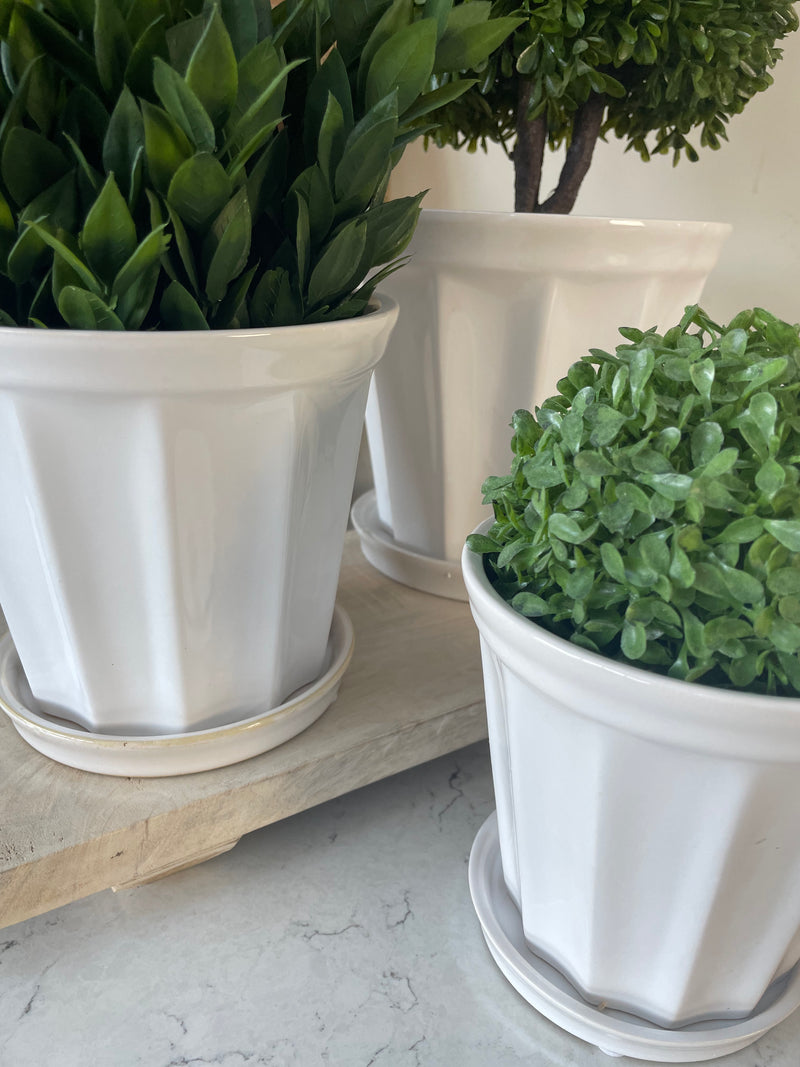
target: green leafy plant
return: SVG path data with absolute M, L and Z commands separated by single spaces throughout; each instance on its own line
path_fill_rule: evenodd
M 786 695 L 800 690 L 800 330 L 759 309 L 741 312 L 727 327 L 719 327 L 694 306 L 668 333 L 622 329 L 626 342 L 613 355 L 596 349 L 571 367 L 558 392 L 533 414 L 518 410 L 512 419 L 514 461 L 509 475 L 489 478 L 482 488 L 496 518 L 487 535 L 471 535 L 468 545 L 483 556 L 494 587 L 516 610 L 583 648 L 683 679 Z
M 429 93 L 430 77 L 481 62 L 519 20 L 487 20 L 479 35 L 462 33 L 447 16 L 453 0 L 414 5 L 413 0 L 286 0 L 272 11 L 267 0 L 38 0 L 9 0 L 0 7 L 0 312 L 1 324 L 95 329 L 224 328 L 317 322 L 361 315 L 381 278 L 396 268 L 418 218 L 421 195 L 384 203 L 389 176 L 407 142 L 422 132 L 429 112 L 470 87 L 469 79 Z
M 431 136 L 438 143 L 475 148 L 491 140 L 514 150 L 516 211 L 570 212 L 588 170 L 597 138 L 612 132 L 647 161 L 652 153 L 673 153 L 676 162 L 683 152 L 691 161 L 699 158 L 687 135 L 699 128 L 701 146 L 718 149 L 730 117 L 740 112 L 753 95 L 772 84 L 770 72 L 782 53 L 775 43 L 799 26 L 796 12 L 790 0 L 747 0 L 739 4 L 708 0 L 494 0 L 492 12 L 501 15 L 520 11 L 526 21 L 484 62 L 468 73 L 478 84 L 435 116 L 441 124 Z M 565 142 L 568 150 L 556 190 L 546 198 L 539 193 L 545 146 L 556 149 Z M 482 0 L 462 0 L 454 10 L 465 28 L 478 18 Z

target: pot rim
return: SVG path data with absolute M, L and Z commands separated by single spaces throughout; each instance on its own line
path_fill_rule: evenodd
M 349 383 L 369 373 L 384 353 L 386 341 L 398 315 L 399 307 L 393 298 L 381 295 L 371 312 L 355 318 L 312 324 L 216 331 L 105 331 L 12 327 L 0 328 L 0 389 L 54 394 L 91 394 L 108 397 L 126 395 L 188 395 L 243 392 L 282 393 L 288 389 L 324 387 Z
M 659 742 L 744 759 L 761 759 L 774 762 L 800 761 L 800 697 L 773 696 L 688 682 L 613 660 L 580 647 L 552 633 L 515 611 L 494 589 L 484 569 L 481 558 L 465 545 L 462 554 L 462 571 L 473 615 L 482 637 L 505 664 L 524 680 L 535 671 L 538 691 L 552 697 L 576 713 Z M 473 532 L 485 533 L 494 521 L 487 518 Z M 626 686 L 625 703 L 619 700 L 620 684 Z
M 251 327 L 235 329 L 207 330 L 85 330 L 62 327 L 44 329 L 32 327 L 0 325 L 0 346 L 5 339 L 18 340 L 34 338 L 38 344 L 63 344 L 66 338 L 79 337 L 84 345 L 90 337 L 116 348 L 132 347 L 146 338 L 153 339 L 162 344 L 173 339 L 191 339 L 204 342 L 211 338 L 222 340 L 228 338 L 244 340 L 279 336 L 281 345 L 296 343 L 305 346 L 314 341 L 313 334 L 318 333 L 320 342 L 326 333 L 340 332 L 347 326 L 371 325 L 377 329 L 396 312 L 398 301 L 384 293 L 375 292 L 370 300 L 365 313 L 359 316 L 317 323 L 307 323 L 284 326 Z M 297 333 L 296 339 L 290 335 Z
M 516 212 L 485 210 L 465 210 L 422 207 L 421 218 L 431 223 L 445 224 L 457 222 L 461 225 L 472 223 L 477 224 L 493 219 L 499 225 L 519 227 L 525 225 L 535 228 L 596 230 L 601 227 L 612 229 L 662 229 L 665 233 L 683 230 L 722 237 L 730 234 L 734 228 L 731 223 L 717 220 L 675 219 L 584 215 Z

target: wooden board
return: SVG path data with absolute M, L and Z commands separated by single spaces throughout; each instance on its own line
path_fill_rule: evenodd
M 467 605 L 421 593 L 384 578 L 364 561 L 354 534 L 348 534 L 338 599 L 353 620 L 356 650 L 335 704 L 303 734 L 271 752 L 231 767 L 195 775 L 157 779 L 114 778 L 86 773 L 54 763 L 23 743 L 7 718 L 0 713 L 0 928 L 103 889 L 139 884 L 206 859 L 233 846 L 243 834 L 487 736 L 477 634 Z

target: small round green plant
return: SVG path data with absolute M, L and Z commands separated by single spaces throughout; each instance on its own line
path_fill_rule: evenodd
M 588 170 L 597 138 L 612 132 L 646 160 L 653 153 L 670 153 L 696 160 L 699 155 L 687 137 L 697 129 L 701 147 L 717 148 L 726 136 L 726 124 L 755 94 L 773 83 L 769 72 L 782 54 L 776 43 L 799 25 L 791 0 L 748 0 L 735 4 L 720 0 L 505 0 L 458 0 L 451 16 L 466 26 L 480 17 L 480 8 L 491 7 L 493 15 L 524 14 L 525 20 L 486 61 L 468 74 L 479 82 L 435 117 L 441 124 L 431 135 L 437 144 L 466 145 L 470 151 L 490 140 L 503 145 L 515 161 L 516 211 L 570 212 Z M 551 195 L 541 196 L 540 187 L 544 149 L 566 143 L 568 150 L 558 186 Z
M 714 324 L 698 307 L 690 307 L 679 325 L 665 332 L 621 329 L 627 341 L 612 354 L 596 349 L 573 366 L 535 415 L 521 409 L 513 415 L 512 472 L 484 482 L 484 501 L 493 505 L 496 520 L 486 535 L 472 535 L 467 543 L 483 556 L 493 587 L 519 612 L 583 648 L 677 678 L 780 695 L 798 695 L 800 685 L 800 330 L 761 309 L 740 312 L 726 328 Z

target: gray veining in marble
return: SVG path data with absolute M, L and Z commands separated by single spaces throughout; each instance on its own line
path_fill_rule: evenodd
M 0 1066 L 5 1067 L 316 1067 L 612 1067 L 612 1060 L 544 1020 L 515 993 L 491 961 L 472 909 L 467 886 L 467 860 L 473 837 L 494 806 L 486 745 L 479 744 L 386 780 L 249 835 L 230 854 L 159 882 L 117 894 L 103 893 L 0 932 Z M 800 1061 L 800 1011 L 756 1045 L 718 1062 L 726 1067 L 796 1067 Z

